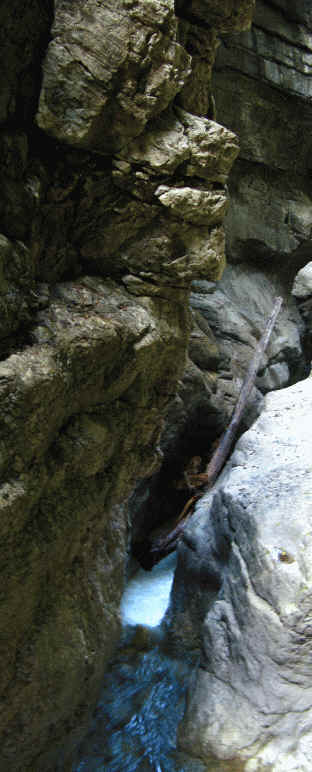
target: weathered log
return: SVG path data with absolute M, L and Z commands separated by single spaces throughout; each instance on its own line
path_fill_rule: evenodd
M 166 536 L 158 539 L 151 545 L 151 553 L 163 552 L 162 557 L 170 553 L 175 547 L 176 542 L 184 528 L 187 519 L 192 513 L 192 509 L 197 501 L 201 496 L 201 494 L 194 494 L 187 502 L 178 518 L 176 525 L 173 529 L 166 534 Z
M 248 369 L 229 425 L 223 434 L 204 474 L 193 475 L 194 480 L 197 476 L 201 492 L 192 496 L 187 502 L 178 519 L 175 527 L 165 536 L 151 544 L 150 550 L 153 555 L 153 565 L 174 550 L 187 521 L 191 514 L 196 501 L 208 490 L 213 486 L 229 455 L 237 435 L 239 426 L 258 372 L 262 358 L 269 342 L 276 320 L 282 305 L 282 298 L 276 297 L 271 315 L 267 321 L 264 331 L 258 343 Z
M 261 361 L 268 344 L 278 315 L 282 305 L 282 298 L 277 297 L 271 314 L 267 321 L 264 331 L 257 345 L 255 352 L 248 369 L 229 425 L 223 434 L 217 448 L 210 461 L 206 472 L 207 478 L 207 482 L 205 489 L 212 487 L 227 459 L 234 443 L 243 414 L 245 409 L 259 369 Z

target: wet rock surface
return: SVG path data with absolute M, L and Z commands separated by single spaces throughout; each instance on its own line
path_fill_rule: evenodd
M 177 726 L 184 713 L 186 692 L 191 670 L 189 664 L 170 655 L 160 646 L 148 640 L 147 628 L 129 628 L 124 633 L 118 650 L 105 677 L 100 698 L 89 733 L 79 750 L 80 761 L 72 766 L 72 772 L 96 772 L 100 769 L 107 772 L 150 772 L 164 770 L 172 772 L 207 772 L 206 766 L 200 761 L 176 751 L 176 740 Z M 144 632 L 147 639 L 144 645 Z
M 195 747 L 203 761 L 213 756 L 220 760 L 239 761 L 243 770 L 309 770 L 311 754 L 311 648 L 310 644 L 311 584 L 310 558 L 311 546 L 311 447 L 309 415 L 311 411 L 312 379 L 308 379 L 266 397 L 263 412 L 251 429 L 243 435 L 217 484 L 215 492 L 205 496 L 199 504 L 193 520 L 185 530 L 180 550 L 180 564 L 173 593 L 173 621 L 175 632 L 184 630 L 186 641 L 202 647 L 201 665 L 190 692 L 186 716 L 180 728 L 180 744 L 188 750 Z

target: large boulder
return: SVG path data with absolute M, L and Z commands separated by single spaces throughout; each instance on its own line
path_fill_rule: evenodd
M 100 4 L 93 0 L 83 3 L 68 4 L 65 0 L 57 0 L 55 18 L 50 42 L 44 67 L 44 76 L 37 119 L 40 126 L 55 137 L 76 146 L 91 148 L 108 155 L 142 132 L 148 120 L 160 114 L 169 104 L 183 85 L 191 69 L 191 58 L 177 40 L 177 22 L 173 0 L 136 0 L 117 0 L 113 3 L 105 2 Z M 105 42 L 103 46 L 103 33 L 105 29 Z
M 180 744 L 206 761 L 220 760 L 222 769 L 240 769 L 249 772 L 264 770 L 309 772 L 311 767 L 312 733 L 311 643 L 312 533 L 311 485 L 312 481 L 311 444 L 312 377 L 267 396 L 263 412 L 251 429 L 242 436 L 215 489 L 201 500 L 196 513 L 183 535 L 179 552 L 179 564 L 173 592 L 173 629 L 191 646 L 197 645 L 201 650 L 201 662 L 190 692 L 186 715 L 180 730 Z

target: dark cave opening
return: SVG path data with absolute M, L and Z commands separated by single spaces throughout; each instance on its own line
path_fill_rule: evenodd
M 151 545 L 154 539 L 174 527 L 187 503 L 195 492 L 200 494 L 200 487 L 195 487 L 190 480 L 191 475 L 203 473 L 213 453 L 217 442 L 225 427 L 220 422 L 220 417 L 205 405 L 198 405 L 178 434 L 177 436 L 166 439 L 165 433 L 162 445 L 163 459 L 160 469 L 151 478 L 140 480 L 129 502 L 129 514 L 131 525 L 131 554 L 145 570 L 151 570 L 159 558 L 155 557 L 151 551 Z

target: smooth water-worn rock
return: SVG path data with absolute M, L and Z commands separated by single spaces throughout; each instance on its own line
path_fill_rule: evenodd
M 246 372 L 254 350 L 272 310 L 276 296 L 284 297 L 284 302 L 271 336 L 268 347 L 262 359 L 260 371 L 256 380 L 256 385 L 260 391 L 265 392 L 274 388 L 269 378 L 273 367 L 282 366 L 284 371 L 288 373 L 283 380 L 276 382 L 276 389 L 288 385 L 290 378 L 298 376 L 302 362 L 302 352 L 300 340 L 300 334 L 303 330 L 295 303 L 290 299 L 281 282 L 276 278 L 268 276 L 264 271 L 250 267 L 246 263 L 239 266 L 228 266 L 221 281 L 212 294 L 205 282 L 194 282 L 193 291 L 191 295 L 191 306 L 208 322 L 217 342 L 222 370 L 218 378 L 229 381 L 228 372 L 232 374 L 234 394 L 237 388 L 237 381 L 242 379 Z M 193 349 L 191 336 L 190 348 L 191 356 Z
M 264 409 L 253 427 L 241 437 L 213 492 L 202 499 L 182 538 L 178 568 L 173 595 L 173 628 L 187 645 L 202 647 L 201 663 L 190 691 L 186 715 L 180 730 L 180 744 L 206 761 L 214 757 L 228 763 L 228 770 L 239 768 L 248 772 L 264 770 L 309 772 L 311 764 L 312 732 L 311 647 L 311 511 L 311 435 L 312 381 L 310 377 L 292 387 L 267 395 Z

